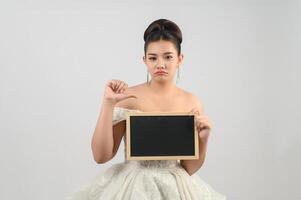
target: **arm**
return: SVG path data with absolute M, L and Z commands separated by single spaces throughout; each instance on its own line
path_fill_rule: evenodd
M 200 169 L 203 164 L 205 160 L 208 142 L 210 130 L 211 130 L 211 125 L 208 118 L 207 117 L 203 115 L 203 106 L 202 104 L 196 96 L 192 95 L 192 99 L 191 101 L 193 106 L 195 107 L 191 110 L 195 115 L 195 123 L 196 129 L 198 133 L 199 145 L 199 159 L 195 160 L 181 160 L 180 163 L 182 167 L 186 170 L 189 175 L 193 174 Z
M 180 160 L 180 162 L 181 166 L 185 169 L 190 176 L 200 169 L 203 164 L 205 160 L 207 148 L 208 140 L 208 136 L 205 140 L 205 138 L 201 140 L 199 137 L 199 159 L 195 160 Z
M 114 145 L 113 134 L 113 111 L 115 104 L 105 99 L 104 98 L 100 113 L 93 136 L 91 145 L 94 159 L 97 163 L 103 163 L 110 159 L 112 156 L 112 150 Z
M 104 163 L 113 158 L 116 153 L 125 128 L 125 123 L 119 123 L 113 127 L 113 115 L 114 107 L 120 102 L 126 99 L 131 98 L 137 98 L 136 96 L 125 92 L 127 88 L 127 84 L 122 81 L 113 79 L 107 83 L 105 88 L 105 92 L 99 117 L 96 126 L 93 136 L 91 144 L 94 160 L 98 163 Z

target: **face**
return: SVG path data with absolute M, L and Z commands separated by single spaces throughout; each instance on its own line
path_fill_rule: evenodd
M 177 67 L 181 65 L 183 60 L 183 56 L 182 54 L 178 55 L 178 53 L 173 43 L 169 41 L 163 40 L 153 42 L 149 43 L 149 44 L 147 48 L 145 57 L 143 57 L 143 59 L 145 63 L 153 81 L 164 82 L 172 82 L 174 78 L 177 68 Z

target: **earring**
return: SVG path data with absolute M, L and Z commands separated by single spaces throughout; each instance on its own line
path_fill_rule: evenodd
M 176 83 L 177 85 L 180 79 L 180 69 L 178 65 L 177 76 Z
M 149 83 L 149 74 L 147 70 L 147 83 Z

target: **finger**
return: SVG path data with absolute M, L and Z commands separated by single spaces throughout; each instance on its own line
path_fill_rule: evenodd
M 209 118 L 205 116 L 199 116 L 198 119 L 200 121 L 203 123 L 207 124 L 211 126 L 211 122 Z
M 192 113 L 198 108 L 196 107 L 195 107 L 191 109 L 190 112 Z
M 123 88 L 122 92 L 124 92 L 128 87 L 128 86 L 125 82 L 125 86 Z
M 111 81 L 111 85 L 114 92 L 116 89 L 116 85 L 117 87 L 118 80 L 112 79 Z
M 208 125 L 206 124 L 210 125 L 211 124 L 210 121 L 206 120 L 197 120 L 197 123 L 200 124 L 200 123 L 204 124 Z
M 138 97 L 132 94 L 124 93 L 124 95 L 125 95 L 123 99 L 132 98 L 138 98 Z
M 113 80 L 111 80 L 107 83 L 107 87 L 108 85 L 112 90 L 113 88 Z
M 205 125 L 201 123 L 201 125 L 200 123 L 197 127 L 197 131 L 198 130 L 200 131 L 204 129 Z
M 200 115 L 200 112 L 198 108 L 196 107 L 197 108 L 193 108 L 190 112 L 194 114 L 195 115 Z
M 211 124 L 210 121 L 205 119 L 206 120 L 203 119 L 201 120 L 197 120 L 196 125 L 198 128 L 208 127 L 211 128 Z
M 121 91 L 123 88 L 125 84 L 123 81 L 119 86 L 117 90 L 118 93 L 121 92 Z
M 205 129 L 211 129 L 211 125 L 208 123 L 202 123 L 200 126 L 200 130 Z
M 128 98 L 139 98 L 137 96 L 133 95 L 129 95 Z
M 207 130 L 211 130 L 212 128 L 208 126 L 204 126 L 198 130 L 201 130 L 199 131 Z
M 196 118 L 195 119 L 196 123 L 200 123 L 208 121 L 206 117 L 199 115 L 194 117 Z
M 127 83 L 123 82 L 122 83 L 119 88 L 120 93 L 121 92 L 126 91 L 124 90 L 128 87 Z
M 117 92 L 119 90 L 121 86 L 124 82 L 120 80 L 117 81 L 119 81 L 117 87 Z
M 202 122 L 198 120 L 196 120 L 195 125 L 197 128 L 198 130 L 202 124 Z
M 122 92 L 124 85 L 125 84 L 121 84 L 119 87 L 117 92 L 119 93 L 123 93 Z
M 111 86 L 113 87 L 111 87 L 114 92 L 116 89 L 117 84 L 117 80 L 112 80 L 111 82 Z
M 198 108 L 194 107 L 196 108 L 191 109 L 190 113 L 195 115 L 199 115 L 199 113 Z

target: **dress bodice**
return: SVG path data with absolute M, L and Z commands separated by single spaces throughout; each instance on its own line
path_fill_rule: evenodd
M 177 160 L 136 160 L 127 160 L 125 159 L 126 164 L 127 163 L 131 162 L 132 163 L 138 164 L 142 166 L 149 167 L 154 167 L 161 168 L 172 167 L 178 164 L 179 164 Z M 113 116 L 113 125 L 114 125 L 123 120 L 126 120 L 126 116 L 127 112 L 132 112 L 130 111 L 138 112 L 142 112 L 141 110 L 135 109 L 128 109 L 120 107 L 114 107 Z M 123 137 L 124 147 L 124 159 L 126 155 L 126 148 L 125 150 L 126 144 L 126 137 Z

